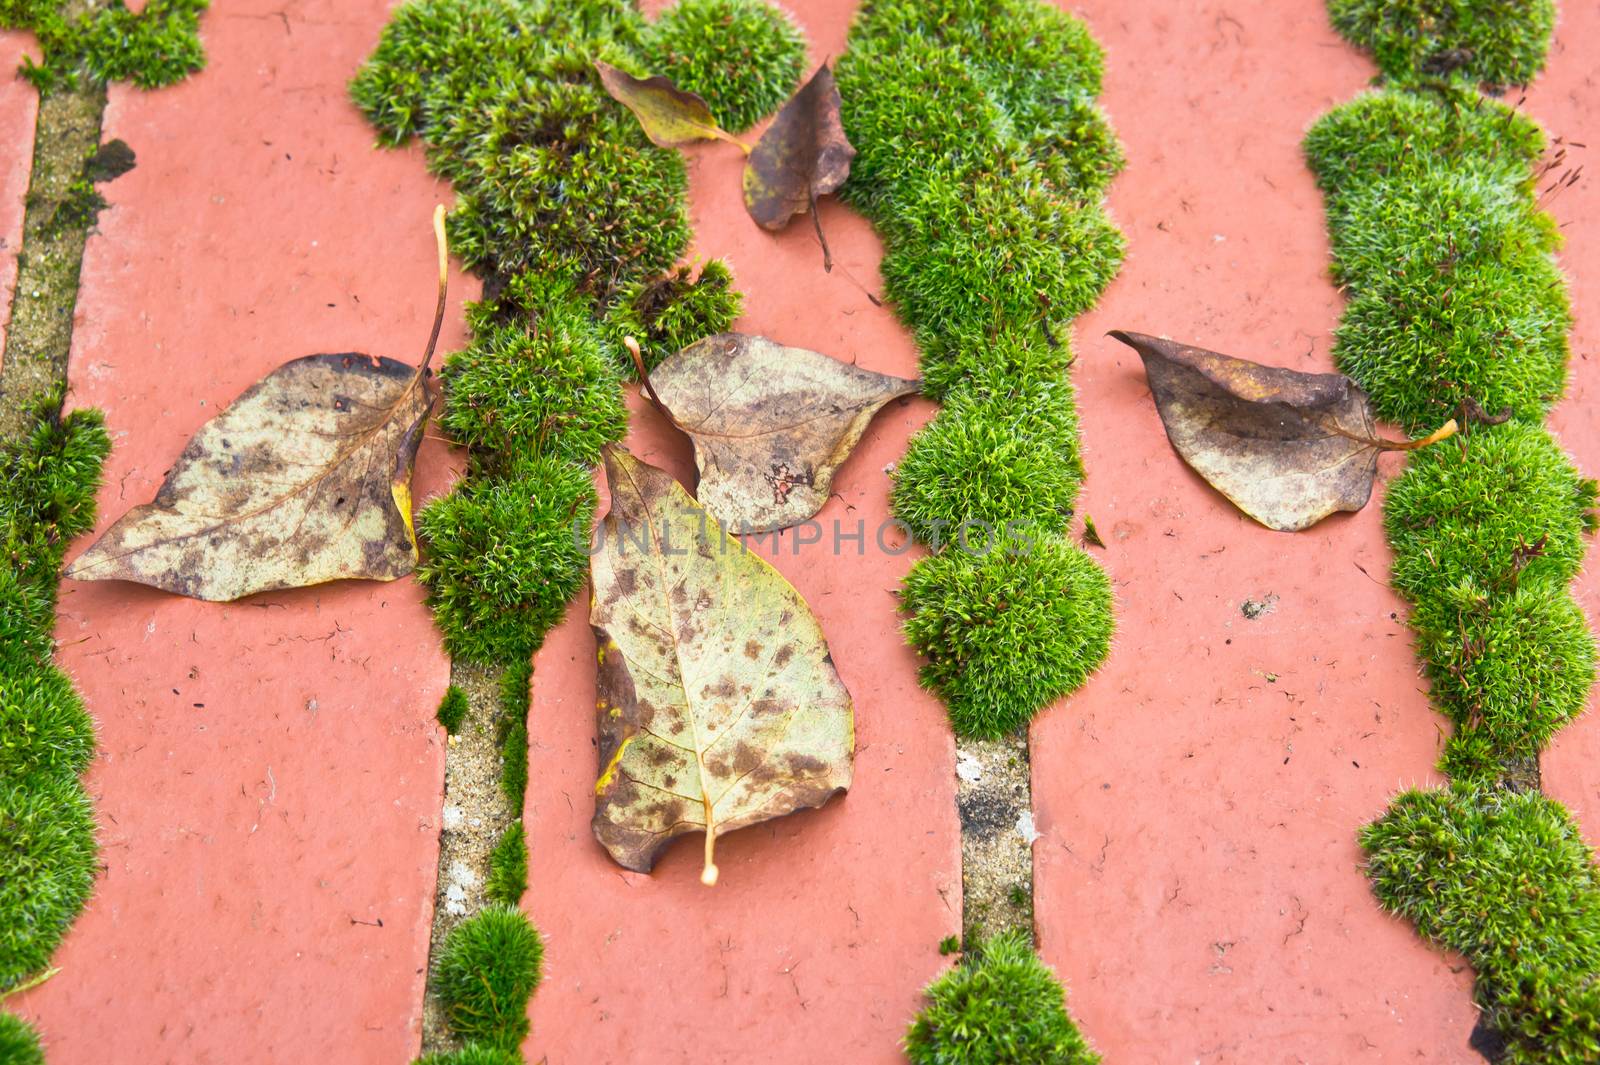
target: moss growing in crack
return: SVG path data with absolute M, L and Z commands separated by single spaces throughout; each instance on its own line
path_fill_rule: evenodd
M 18 1016 L 0 1011 L 0 1063 L 7 1065 L 44 1065 L 45 1060 L 35 1031 Z
M 730 132 L 741 132 L 774 110 L 793 92 L 803 71 L 806 53 L 804 36 L 784 12 L 762 0 L 678 0 L 645 32 L 641 48 L 642 57 L 650 72 L 667 76 L 681 89 L 698 94 L 705 100 L 719 124 Z
M 732 285 L 732 274 L 724 261 L 715 260 L 705 263 L 696 278 L 686 266 L 655 278 L 631 282 L 622 288 L 611 305 L 602 324 L 617 374 L 627 379 L 634 379 L 638 373 L 624 345 L 625 337 L 633 337 L 640 345 L 640 354 L 648 370 L 699 339 L 729 330 L 741 311 L 742 296 Z
M 1581 477 L 1554 439 L 1540 427 L 1514 423 L 1480 427 L 1456 441 L 1411 455 L 1405 472 L 1389 486 L 1384 506 L 1386 530 L 1395 555 L 1390 577 L 1394 587 L 1415 602 L 1464 581 L 1491 592 L 1521 587 L 1559 590 L 1577 575 L 1586 549 L 1584 534 L 1594 529 L 1595 483 Z
M 463 921 L 450 932 L 439 950 L 434 969 L 434 986 L 444 1008 L 452 1034 L 465 1042 L 515 1052 L 530 1030 L 526 1007 L 542 977 L 543 945 L 539 935 L 522 912 L 514 907 L 495 903 Z
M 414 1065 L 524 1065 L 522 1058 L 518 1052 L 480 1044 L 470 1044 L 460 1049 L 426 1055 L 415 1060 Z
M 1563 591 L 1536 586 L 1490 593 L 1463 583 L 1422 599 L 1411 619 L 1437 704 L 1456 721 L 1457 730 L 1446 752 L 1444 765 L 1453 777 L 1474 776 L 1513 759 L 1533 758 L 1561 726 L 1582 711 L 1595 677 L 1595 643 L 1578 603 Z
M 471 481 L 423 508 L 416 524 L 427 550 L 417 570 L 450 654 L 470 661 L 488 663 L 524 660 L 541 644 L 547 631 L 561 618 L 568 600 L 582 585 L 588 565 L 582 538 L 591 524 L 597 499 L 587 470 L 563 459 L 538 458 L 519 463 L 505 480 Z
M 15 1 L 0 9 L 0 24 L 32 30 L 38 39 L 43 61 L 25 58 L 21 71 L 42 93 L 82 85 L 126 80 L 146 89 L 171 85 L 204 67 L 206 57 L 198 35 L 199 15 L 209 7 L 209 0 L 151 0 L 140 13 L 130 12 L 122 0 L 114 0 L 105 6 L 70 19 L 59 11 L 61 4 Z
M 1101 1060 L 1090 1048 L 1066 1011 L 1064 989 L 1050 969 L 1041 963 L 1022 933 L 1007 933 L 992 938 L 927 989 L 928 1002 L 905 1036 L 905 1050 L 913 1065 L 1015 1065 L 1050 1062 L 1054 1065 L 1093 1065 Z
M 453 684 L 448 686 L 446 691 L 436 712 L 436 720 L 448 733 L 453 735 L 459 731 L 468 711 L 468 698 L 462 689 Z
M 1361 840 L 1376 895 L 1387 909 L 1414 922 L 1422 934 L 1464 954 L 1476 970 L 1478 999 L 1507 1045 L 1504 1061 L 1516 1065 L 1592 1062 L 1600 1056 L 1600 874 L 1572 819 L 1560 805 L 1540 795 L 1457 783 L 1446 789 L 1408 792 L 1398 797 L 1385 815 L 1364 830 Z
M 440 423 L 453 439 L 471 449 L 478 470 L 500 475 L 532 456 L 549 456 L 587 465 L 597 461 L 602 447 L 621 438 L 626 428 L 626 410 L 613 373 L 602 354 L 594 322 L 568 282 L 527 274 L 518 276 L 506 298 L 515 301 L 519 313 L 506 315 L 500 303 L 478 304 L 469 314 L 475 338 L 469 347 L 446 358 L 443 370 L 447 401 Z
M 1421 76 L 1461 75 L 1474 81 L 1496 86 L 1527 84 L 1542 70 L 1556 16 L 1555 0 L 1329 0 L 1329 10 L 1334 28 L 1350 42 L 1372 53 L 1382 73 L 1391 80 L 1407 81 Z
M 519 903 L 528 886 L 528 872 L 529 856 L 524 825 L 518 819 L 502 834 L 490 856 L 489 874 L 485 882 L 485 894 L 489 901 L 513 906 Z
M 950 396 L 934 421 L 916 434 L 895 471 L 891 502 L 895 516 L 906 524 L 918 540 L 936 547 L 964 538 L 979 543 L 1017 524 L 1055 533 L 1066 528 L 1082 478 L 1072 389 L 1066 377 L 1028 379 L 1019 377 L 1012 386 L 990 390 L 964 389 Z
M 523 810 L 528 779 L 528 739 L 527 722 L 530 708 L 532 669 L 531 662 L 525 655 L 506 668 L 500 679 L 500 710 L 503 731 L 500 740 L 502 759 L 501 788 L 514 815 L 519 816 Z
M 920 673 L 922 682 L 944 699 L 957 734 L 992 739 L 1024 725 L 1037 710 L 1079 686 L 1107 655 L 1112 631 L 1112 594 L 1107 576 L 1091 558 L 1059 537 L 1005 540 L 983 554 L 953 546 L 916 564 L 905 582 L 902 601 L 907 639 L 927 660 Z

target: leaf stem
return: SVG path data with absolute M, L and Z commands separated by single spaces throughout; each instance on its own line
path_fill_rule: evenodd
M 449 255 L 445 224 L 446 207 L 439 203 L 433 213 L 433 226 L 439 258 L 438 294 L 431 332 L 418 373 L 419 377 L 427 369 L 435 350 L 441 332 L 447 301 L 448 267 Z
M 632 358 L 646 396 L 650 402 L 668 421 L 673 427 L 686 435 L 690 435 L 689 430 L 682 425 L 660 398 L 651 381 L 642 357 L 641 349 L 636 339 L 631 336 L 625 336 L 623 341 Z

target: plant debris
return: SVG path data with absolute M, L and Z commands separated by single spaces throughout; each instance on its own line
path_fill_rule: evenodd
M 1342 374 L 1312 374 L 1272 367 L 1145 335 L 1117 330 L 1109 334 L 1139 352 L 1168 438 L 1183 460 L 1251 518 L 1272 529 L 1298 532 L 1336 511 L 1359 511 L 1369 500 L 1380 451 L 1419 449 L 1455 434 L 1457 423 L 1452 420 L 1422 440 L 1392 441 L 1378 437 L 1367 394 Z
M 660 148 L 675 148 L 699 140 L 726 140 L 749 152 L 741 142 L 718 126 L 707 104 L 696 94 L 678 89 L 669 78 L 658 75 L 640 79 L 599 60 L 592 62 L 607 93 L 633 113 L 649 140 Z
M 747 159 L 743 177 L 744 198 L 748 214 L 763 228 L 774 231 L 783 229 L 793 215 L 810 210 L 824 254 L 824 270 L 831 270 L 831 255 L 816 212 L 817 199 L 838 189 L 846 181 L 856 151 L 847 138 L 840 118 L 841 98 L 831 70 L 825 62 L 802 88 L 784 104 Z
M 441 257 L 438 304 L 424 358 L 418 367 L 357 353 L 311 355 L 288 362 L 251 387 L 191 438 L 152 503 L 134 507 L 73 563 L 65 575 L 80 580 L 128 579 L 205 601 L 229 601 L 260 591 L 306 586 L 344 578 L 393 580 L 411 572 L 419 557 L 411 516 L 410 478 L 433 399 L 425 378 L 442 324 L 448 258 L 441 206 L 433 217 Z
M 664 361 L 645 381 L 674 424 L 692 438 L 699 473 L 698 500 L 718 521 L 737 532 L 763 532 L 795 525 L 818 512 L 830 496 L 835 472 L 853 450 L 875 413 L 892 399 L 918 392 L 919 382 L 864 370 L 811 350 L 788 347 L 761 336 L 727 333 L 705 338 Z
M 661 851 L 678 835 L 705 832 L 703 884 L 716 884 L 715 839 L 721 834 L 827 802 L 851 783 L 854 747 L 853 707 L 815 619 L 799 594 L 773 567 L 729 536 L 670 475 L 613 446 L 604 455 L 611 502 L 591 564 L 593 591 L 590 617 L 598 645 L 597 713 L 601 770 L 592 825 L 596 838 L 621 866 L 649 873 Z

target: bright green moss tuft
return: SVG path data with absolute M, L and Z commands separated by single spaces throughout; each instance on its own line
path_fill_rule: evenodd
M 650 73 L 666 75 L 679 88 L 702 96 L 719 124 L 731 132 L 741 132 L 777 108 L 794 90 L 803 71 L 806 53 L 804 36 L 784 12 L 762 0 L 678 0 L 645 33 L 640 53 Z
M 626 411 L 614 374 L 606 362 L 593 321 L 567 284 L 546 282 L 531 274 L 518 279 L 519 296 L 529 299 L 524 312 L 495 319 L 493 310 L 474 310 L 474 339 L 470 347 L 447 358 L 443 371 L 447 403 L 440 423 L 452 438 L 471 449 L 479 470 L 497 474 L 534 456 L 549 456 L 587 465 L 598 461 L 602 446 L 620 439 L 626 428 Z
M 467 1043 L 516 1052 L 529 1030 L 526 1007 L 542 977 L 543 946 L 539 935 L 523 913 L 513 906 L 489 905 L 451 930 L 439 951 L 435 964 L 433 983 L 453 1035 Z
M 22 781 L 36 774 L 58 777 L 76 776 L 86 769 L 95 749 L 94 727 L 81 700 L 66 676 L 49 663 L 29 663 L 0 657 L 4 676 L 0 683 L 0 778 Z
M 620 376 L 631 381 L 637 378 L 637 370 L 623 342 L 631 335 L 639 344 L 647 370 L 704 337 L 727 331 L 741 312 L 742 296 L 732 285 L 732 274 L 724 260 L 713 260 L 703 265 L 697 278 L 686 266 L 649 280 L 631 282 L 620 290 L 601 325 L 607 338 L 606 347 Z
M 51 954 L 87 900 L 93 887 L 96 862 L 95 825 L 89 801 L 75 776 L 42 773 L 23 778 L 0 776 L 0 992 L 47 966 Z
M 523 1060 L 518 1052 L 477 1044 L 471 1044 L 458 1050 L 429 1054 L 415 1060 L 412 1065 L 524 1065 Z
M 449 733 L 453 735 L 459 731 L 469 708 L 467 696 L 463 690 L 452 684 L 447 689 L 436 712 L 436 720 Z
M 1052 971 L 1043 965 L 1021 933 L 1005 933 L 990 940 L 926 989 L 929 1001 L 906 1034 L 905 1049 L 913 1065 L 1091 1065 L 1102 1060 L 1091 1050 L 1066 1011 L 1064 990 Z
M 1067 343 L 1040 329 L 1027 330 L 1010 328 L 995 332 L 961 331 L 927 336 L 921 359 L 923 394 L 942 402 L 959 391 L 973 397 L 1002 395 L 1011 390 L 1064 382 L 1073 357 Z
M 1517 586 L 1538 587 L 1552 595 L 1577 575 L 1587 548 L 1583 537 L 1593 520 L 1595 484 L 1582 478 L 1552 437 L 1540 427 L 1512 422 L 1504 425 L 1475 427 L 1468 435 L 1410 456 L 1405 472 L 1390 484 L 1384 506 L 1386 530 L 1395 556 L 1390 578 L 1395 588 L 1414 602 L 1466 580 L 1483 589 L 1505 591 Z
M 1042 707 L 1079 687 L 1106 656 L 1112 632 L 1112 596 L 1108 578 L 1091 558 L 1059 537 L 1046 535 L 1030 541 L 1017 539 L 979 555 L 982 544 L 974 541 L 969 552 L 955 545 L 916 564 L 906 580 L 901 607 L 909 615 L 904 628 L 909 642 L 928 659 L 920 672 L 922 682 L 945 700 L 955 731 L 963 736 L 998 737 L 1022 726 Z
M 1576 826 L 1560 805 L 1540 795 L 1457 783 L 1447 789 L 1408 792 L 1398 797 L 1384 816 L 1364 829 L 1361 840 L 1375 893 L 1387 909 L 1414 922 L 1422 934 L 1464 954 L 1477 972 L 1479 1001 L 1508 1046 L 1504 1061 L 1514 1065 L 1591 1062 L 1600 1059 L 1600 876 Z
M 1496 86 L 1528 84 L 1543 68 L 1556 15 L 1554 0 L 1329 0 L 1328 5 L 1334 28 L 1355 45 L 1373 53 L 1381 72 L 1390 80 L 1406 82 L 1419 78 L 1460 74 L 1474 81 Z
M 527 890 L 529 856 L 524 825 L 518 819 L 503 833 L 491 853 L 489 872 L 485 882 L 485 894 L 490 901 L 515 906 Z
M 1411 619 L 1437 704 L 1454 720 L 1458 729 L 1444 760 L 1448 771 L 1457 776 L 1485 772 L 1511 760 L 1534 758 L 1558 729 L 1582 711 L 1595 677 L 1595 643 L 1580 607 L 1565 591 L 1536 586 L 1489 594 L 1464 583 L 1422 598 Z
M 0 0 L 0 26 L 32 30 L 38 41 L 43 61 L 25 57 L 20 72 L 43 93 L 84 84 L 102 85 L 110 81 L 127 80 L 146 90 L 172 84 L 203 68 L 206 59 L 198 34 L 199 15 L 209 7 L 209 0 L 150 0 L 141 13 L 129 11 L 123 0 L 113 0 L 104 6 L 69 19 L 58 0 Z
M 46 1065 L 36 1032 L 18 1016 L 0 1011 L 0 1065 Z
M 950 395 L 936 419 L 915 435 L 895 471 L 890 503 L 896 517 L 907 524 L 918 540 L 936 548 L 965 536 L 979 551 L 987 540 L 1018 524 L 1049 532 L 1060 532 L 1068 524 L 1082 476 L 1072 389 L 1065 377 L 1020 381 L 1016 386 L 992 391 L 963 390 Z
M 583 468 L 559 459 L 539 458 L 519 465 L 507 480 L 486 482 L 471 479 L 422 509 L 416 523 L 427 550 L 418 570 L 450 654 L 470 661 L 490 663 L 526 659 L 564 613 L 566 602 L 581 586 L 587 572 L 586 537 L 597 502 L 590 476 Z

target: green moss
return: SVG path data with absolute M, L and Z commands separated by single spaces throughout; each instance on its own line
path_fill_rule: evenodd
M 435 963 L 433 984 L 453 1035 L 466 1042 L 516 1053 L 529 1028 L 526 1007 L 542 977 L 543 946 L 539 935 L 522 912 L 513 906 L 489 905 L 451 930 L 439 951 Z
M 927 988 L 928 1002 L 907 1033 L 904 1047 L 913 1065 L 1091 1065 L 1100 1061 L 1066 1013 L 1064 989 L 1049 968 L 1042 964 L 1021 932 L 996 936 Z
M 1553 591 L 1563 587 L 1577 575 L 1587 548 L 1582 535 L 1593 526 L 1595 483 L 1582 478 L 1553 438 L 1540 427 L 1514 423 L 1474 428 L 1469 435 L 1411 456 L 1405 472 L 1389 486 L 1384 506 L 1386 530 L 1395 556 L 1390 578 L 1395 588 L 1414 601 L 1468 580 L 1481 589 L 1508 590 L 1518 585 Z
M 1407 792 L 1361 834 L 1374 891 L 1385 908 L 1414 922 L 1422 934 L 1464 954 L 1477 972 L 1478 999 L 1508 1046 L 1504 1060 L 1512 1065 L 1591 1062 L 1600 1058 L 1600 876 L 1575 824 L 1560 805 L 1537 794 L 1457 784 L 1447 789 Z
M 602 447 L 623 437 L 627 416 L 615 375 L 603 357 L 595 324 L 568 284 L 525 274 L 516 281 L 519 314 L 505 314 L 499 303 L 473 310 L 474 339 L 470 347 L 447 358 L 443 371 L 447 400 L 440 423 L 453 439 L 471 449 L 478 470 L 498 474 L 534 456 L 548 456 L 588 465 L 597 461 Z
M 57 777 L 76 776 L 86 769 L 95 749 L 94 726 L 81 700 L 66 676 L 50 664 L 10 660 L 9 656 L 0 660 L 5 675 L 0 683 L 0 778 L 23 780 L 36 774 Z
M 946 702 L 955 732 L 965 736 L 998 737 L 1024 725 L 1041 707 L 1079 687 L 1106 656 L 1112 631 L 1112 594 L 1107 576 L 1084 552 L 1049 534 L 1029 542 L 1016 540 L 982 554 L 952 547 L 917 564 L 906 579 L 901 606 L 909 617 L 904 627 L 909 642 L 927 658 L 920 679 Z
M 743 131 L 774 110 L 796 89 L 806 58 L 805 37 L 785 13 L 761 0 L 677 0 L 645 34 L 640 53 L 650 72 L 667 76 L 677 87 L 703 97 L 720 126 L 732 132 Z
M 0 1062 L 4 1065 L 44 1065 L 45 1060 L 36 1032 L 22 1019 L 10 1013 L 0 1012 Z
M 457 733 L 465 719 L 469 706 L 467 696 L 463 690 L 452 684 L 447 689 L 436 712 L 436 720 L 450 734 Z
M 1562 725 L 1582 711 L 1595 677 L 1595 644 L 1582 612 L 1571 596 L 1553 588 L 1536 586 L 1489 594 L 1464 583 L 1422 599 L 1412 617 L 1420 655 L 1425 661 L 1435 701 L 1458 726 L 1444 759 L 1447 770 L 1454 776 L 1477 775 L 1513 759 L 1532 759 Z
M 141 13 L 132 12 L 119 0 L 70 20 L 48 5 L 24 1 L 0 13 L 0 21 L 35 31 L 42 54 L 42 63 L 26 57 L 21 72 L 44 93 L 85 83 L 96 84 L 126 80 L 146 89 L 170 85 L 205 67 L 205 54 L 198 35 L 199 15 L 209 7 L 209 0 L 150 0 Z
M 0 777 L 0 991 L 19 983 L 47 965 L 51 954 L 92 892 L 97 857 L 92 808 L 78 780 L 73 775 L 37 774 L 23 778 Z
M 450 654 L 471 661 L 489 663 L 525 660 L 564 613 L 566 601 L 581 587 L 587 571 L 586 538 L 597 502 L 589 473 L 573 463 L 553 458 L 537 458 L 521 463 L 507 479 L 488 482 L 472 479 L 422 509 L 416 523 L 427 550 L 418 571 Z
M 501 677 L 501 708 L 502 732 L 500 741 L 502 757 L 501 788 L 514 815 L 520 816 L 524 806 L 528 775 L 528 740 L 527 721 L 530 708 L 531 662 L 525 655 L 508 667 Z
M 415 1060 L 414 1065 L 524 1065 L 523 1060 L 519 1054 L 513 1051 L 477 1044 L 471 1044 L 458 1050 L 429 1054 Z
M 1073 357 L 1068 345 L 1042 329 L 1005 328 L 996 332 L 958 331 L 928 337 L 921 358 L 923 394 L 942 402 L 960 390 L 973 398 L 1002 395 L 1013 389 L 1064 382 Z
M 1065 377 L 1029 380 L 1020 377 L 1016 386 L 989 391 L 963 390 L 949 395 L 937 418 L 914 436 L 894 475 L 891 503 L 895 516 L 906 524 L 919 541 L 938 547 L 955 541 L 961 532 L 978 545 L 1018 523 L 1053 533 L 1066 529 L 1082 477 L 1072 388 Z
M 1355 45 L 1372 52 L 1382 73 L 1391 80 L 1408 81 L 1418 77 L 1457 74 L 1491 85 L 1526 84 L 1542 70 L 1556 16 L 1555 0 L 1329 0 L 1328 5 L 1334 28 Z
M 697 278 L 686 266 L 652 279 L 631 282 L 619 291 L 602 324 L 616 372 L 629 381 L 637 378 L 637 370 L 623 343 L 631 335 L 639 344 L 647 370 L 701 338 L 729 330 L 742 309 L 742 296 L 733 288 L 731 271 L 723 260 L 713 260 L 703 265 Z
M 489 874 L 485 882 L 485 896 L 492 902 L 516 905 L 527 890 L 529 856 L 523 823 L 518 819 L 502 834 L 491 854 Z

